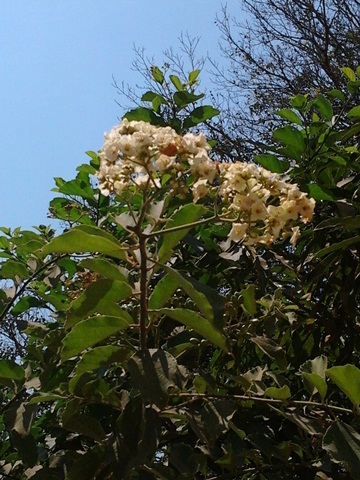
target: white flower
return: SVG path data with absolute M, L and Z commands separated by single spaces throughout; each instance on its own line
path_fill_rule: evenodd
M 233 223 L 232 228 L 228 235 L 228 236 L 231 240 L 235 242 L 239 242 L 244 240 L 247 234 L 248 226 L 248 224 L 244 223 Z

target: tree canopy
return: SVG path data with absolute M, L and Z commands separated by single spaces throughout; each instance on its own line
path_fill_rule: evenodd
M 56 480 L 159 479 L 324 480 L 357 479 L 360 468 L 359 270 L 360 220 L 359 182 L 360 68 L 350 63 L 355 57 L 337 56 L 336 81 L 319 75 L 316 91 L 303 85 L 285 93 L 278 104 L 266 103 L 265 84 L 260 108 L 280 120 L 262 124 L 243 157 L 234 158 L 234 130 L 225 128 L 238 119 L 237 110 L 223 123 L 224 110 L 199 90 L 200 65 L 186 73 L 179 68 L 151 65 L 141 99 L 106 136 L 100 152 L 87 152 L 90 161 L 79 166 L 75 179 L 56 178 L 56 195 L 50 204 L 50 216 L 63 222 L 61 233 L 43 225 L 32 231 L 1 227 L 0 243 L 0 321 L 9 345 L 0 352 L 0 475 L 9 479 Z M 313 14 L 330 5 L 346 17 L 358 3 L 298 1 L 288 5 L 290 13 L 311 5 Z M 263 13 L 264 4 L 279 8 L 277 22 L 288 18 L 276 2 L 243 2 Z M 337 16 L 330 24 L 332 37 L 344 22 Z

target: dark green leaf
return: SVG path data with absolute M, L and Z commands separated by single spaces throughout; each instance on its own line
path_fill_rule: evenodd
M 78 264 L 83 268 L 85 268 L 93 272 L 95 272 L 106 278 L 117 280 L 123 282 L 128 283 L 128 280 L 117 265 L 107 260 L 100 258 L 92 258 L 83 260 Z
M 334 199 L 331 195 L 327 193 L 318 185 L 314 183 L 312 183 L 307 185 L 309 191 L 309 195 L 316 200 L 321 200 L 334 201 Z
M 288 162 L 283 160 L 279 160 L 277 156 L 272 154 L 259 154 L 254 157 L 255 162 L 259 163 L 260 165 L 269 170 L 272 172 L 278 173 L 282 173 L 286 172 L 289 168 L 289 164 Z
M 167 404 L 168 398 L 168 392 L 169 388 L 177 387 L 181 388 L 183 384 L 183 378 L 178 368 L 175 358 L 163 350 L 159 349 L 151 349 L 137 353 L 129 359 L 128 366 L 133 382 L 135 388 L 139 390 L 144 401 L 152 403 L 162 408 Z
M 12 315 L 16 316 L 23 313 L 31 308 L 37 307 L 44 306 L 44 302 L 35 297 L 29 296 L 24 296 L 19 300 L 11 311 Z
M 100 442 L 106 437 L 105 433 L 99 421 L 89 415 L 78 413 L 74 413 L 76 414 L 64 418 L 62 423 L 64 428 L 73 432 L 79 433 Z
M 106 345 L 93 348 L 89 351 L 84 354 L 81 359 L 77 364 L 76 371 L 76 375 L 87 371 L 91 371 L 99 368 L 103 366 L 107 366 L 116 363 L 122 363 L 130 357 L 131 353 L 131 349 L 110 345 Z
M 356 106 L 351 109 L 350 110 L 347 114 L 349 117 L 360 117 L 360 105 Z
M 190 93 L 186 91 L 180 91 L 174 93 L 173 98 L 176 105 L 179 109 L 181 109 L 188 105 L 196 102 L 204 97 L 204 94 L 198 94 L 198 95 Z
M 22 386 L 25 378 L 24 369 L 19 365 L 12 360 L 8 359 L 0 359 L 0 384 L 7 386 L 12 389 L 15 390 Z
M 149 300 L 149 309 L 158 309 L 164 307 L 169 299 L 171 298 L 179 286 L 177 279 L 173 276 L 167 274 L 162 278 L 160 279 L 152 293 Z
M 323 438 L 323 447 L 327 452 L 335 463 L 340 463 L 345 465 L 353 480 L 357 480 L 360 470 L 360 434 L 350 426 L 340 421 L 335 421 L 327 430 Z
M 301 110 L 305 108 L 307 100 L 307 96 L 306 95 L 298 94 L 290 99 L 290 103 L 292 106 L 293 107 L 299 110 Z
M 199 124 L 214 117 L 215 116 L 219 115 L 220 111 L 212 106 L 204 105 L 206 106 L 201 106 L 194 109 L 185 120 L 183 125 L 185 129 L 187 129 Z
M 188 309 L 176 308 L 172 309 L 168 308 L 164 308 L 154 311 L 160 314 L 166 315 L 178 321 L 187 327 L 192 329 L 201 336 L 215 345 L 220 347 L 222 350 L 227 351 L 226 343 L 224 335 L 208 320 L 196 312 Z
M 360 236 L 356 236 L 331 245 L 329 246 L 319 250 L 312 258 L 313 260 L 317 258 L 320 258 L 332 252 L 339 250 L 347 249 L 350 246 L 356 244 L 360 242 Z
M 316 99 L 313 105 L 317 107 L 317 108 L 320 113 L 326 120 L 331 121 L 333 117 L 333 109 L 331 103 L 324 95 L 320 94 L 319 94 Z
M 130 121 L 143 121 L 158 126 L 165 126 L 165 121 L 159 116 L 151 109 L 143 107 L 137 107 L 139 108 L 133 109 L 126 113 L 123 117 Z
M 243 305 L 246 311 L 252 316 L 254 316 L 257 310 L 257 306 L 255 294 L 256 290 L 255 284 L 251 284 L 241 291 L 241 295 L 243 300 Z
M 274 361 L 280 370 L 285 371 L 287 367 L 287 362 L 285 353 L 281 346 L 272 340 L 268 338 L 260 336 L 250 338 L 250 340 L 256 344 L 266 355 Z
M 301 132 L 295 128 L 290 126 L 286 126 L 276 129 L 273 133 L 273 138 L 284 145 L 294 148 L 297 152 L 302 153 L 305 149 L 305 143 L 304 138 Z

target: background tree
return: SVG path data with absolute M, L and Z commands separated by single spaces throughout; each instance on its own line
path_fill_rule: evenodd
M 341 67 L 347 66 L 355 70 L 360 63 L 359 45 L 360 41 L 360 4 L 358 0 L 297 0 L 291 1 L 263 0 L 259 1 L 240 0 L 239 14 L 231 18 L 225 6 L 216 21 L 221 33 L 220 48 L 223 56 L 228 62 L 227 66 L 213 64 L 213 80 L 219 91 L 214 88 L 213 102 L 221 111 L 220 121 L 210 131 L 217 138 L 222 155 L 227 154 L 231 158 L 240 158 L 253 153 L 256 141 L 269 140 L 269 131 L 280 123 L 281 119 L 275 115 L 276 110 L 286 107 L 290 97 L 299 93 L 314 95 L 319 92 L 323 93 L 332 89 L 343 89 L 346 82 L 340 71 Z M 240 20 L 243 11 L 247 20 Z

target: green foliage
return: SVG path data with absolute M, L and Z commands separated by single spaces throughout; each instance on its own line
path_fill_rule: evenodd
M 353 96 L 358 72 L 343 71 L 351 83 L 346 90 L 316 96 L 297 95 L 290 100 L 290 107 L 277 112 L 288 124 L 275 130 L 271 145 L 261 145 L 263 152 L 254 160 L 274 172 L 284 172 L 318 200 L 314 221 L 306 226 L 297 245 L 284 238 L 267 247 L 235 244 L 228 241 L 229 226 L 214 215 L 215 201 L 194 203 L 186 194 L 170 194 L 166 178 L 151 197 L 135 189 L 123 197 L 101 195 L 93 177 L 99 166 L 98 154 L 89 152 L 90 164 L 81 166 L 74 181 L 55 180 L 60 195 L 51 202 L 51 214 L 64 222 L 64 231 L 56 236 L 50 228 L 40 227 L 34 232 L 1 228 L 0 244 L 2 289 L 0 293 L 1 321 L 10 323 L 25 343 L 16 358 L 0 358 L 0 476 L 21 480 L 64 479 L 203 479 L 210 478 L 273 479 L 357 479 L 360 464 L 359 317 L 359 135 L 358 107 L 345 108 Z M 185 81 L 170 75 L 178 129 L 196 125 L 212 112 L 205 107 L 194 115 L 193 104 L 202 98 L 193 92 L 200 71 L 192 71 Z M 147 91 L 142 100 L 153 104 L 149 110 L 160 119 L 167 97 Z M 151 73 L 158 86 L 166 85 L 166 75 L 154 66 Z

